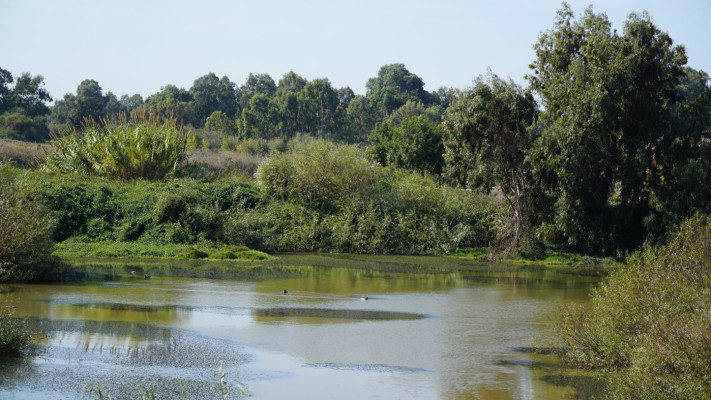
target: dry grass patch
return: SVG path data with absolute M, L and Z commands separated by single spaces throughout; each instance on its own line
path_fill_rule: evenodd
M 217 150 L 203 149 L 195 149 L 190 151 L 186 160 L 183 164 L 182 169 L 189 171 L 187 175 L 194 175 L 202 171 L 202 173 L 209 173 L 218 177 L 229 176 L 234 176 L 248 178 L 250 179 L 265 158 L 264 156 L 256 155 L 245 152 L 221 149 Z
M 0 159 L 7 159 L 12 160 L 21 165 L 28 166 L 43 162 L 47 154 L 51 151 L 51 146 L 47 143 L 39 143 L 27 142 L 9 139 L 0 139 Z

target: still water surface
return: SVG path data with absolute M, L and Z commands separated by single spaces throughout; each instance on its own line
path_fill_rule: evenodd
M 298 274 L 261 277 L 257 280 L 228 280 L 154 277 L 150 280 L 128 275 L 114 280 L 55 285 L 0 285 L 0 304 L 17 306 L 16 317 L 26 317 L 47 334 L 35 356 L 25 362 L 0 361 L 0 399 L 61 399 L 94 398 L 88 391 L 101 385 L 103 393 L 115 399 L 141 398 L 137 386 L 156 390 L 157 398 L 179 398 L 171 392 L 183 386 L 189 398 L 221 399 L 216 387 L 220 377 L 218 369 L 222 364 L 231 398 L 236 398 L 240 381 L 254 399 L 562 399 L 576 393 L 561 377 L 555 355 L 531 354 L 529 347 L 552 344 L 551 317 L 563 303 L 585 302 L 595 279 L 548 272 L 480 272 L 468 271 L 429 273 L 385 272 L 370 268 L 303 267 Z

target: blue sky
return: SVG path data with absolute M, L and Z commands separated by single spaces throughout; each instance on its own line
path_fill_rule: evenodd
M 363 95 L 367 79 L 376 75 L 382 65 L 399 62 L 423 79 L 427 90 L 433 91 L 442 86 L 464 88 L 489 67 L 494 73 L 522 84 L 534 55 L 532 47 L 541 32 L 552 28 L 561 0 L 438 1 L 338 0 L 168 1 L 132 0 L 114 1 L 92 0 L 62 1 L 40 0 L 0 0 L 0 66 L 16 76 L 23 72 L 43 75 L 50 94 L 56 98 L 74 92 L 81 81 L 88 78 L 95 79 L 104 89 L 117 95 L 138 93 L 144 96 L 157 92 L 166 83 L 189 89 L 195 79 L 210 72 L 226 76 L 241 86 L 249 73 L 269 73 L 276 81 L 290 69 L 309 79 L 328 77 L 335 87 L 348 87 Z M 591 3 L 596 12 L 605 12 L 618 31 L 630 12 L 648 11 L 659 28 L 668 32 L 675 42 L 686 46 L 690 66 L 711 73 L 711 2 L 707 0 L 686 1 L 589 0 L 569 2 L 577 14 Z

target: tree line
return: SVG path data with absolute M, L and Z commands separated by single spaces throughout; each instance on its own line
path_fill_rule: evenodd
M 31 134 L 26 127 L 3 119 L 3 137 L 30 140 L 47 140 L 49 131 L 64 128 L 81 128 L 86 120 L 97 120 L 122 114 L 130 115 L 147 114 L 176 118 L 184 124 L 242 138 L 287 139 L 299 134 L 353 143 L 363 142 L 376 124 L 394 113 L 404 116 L 426 114 L 436 123 L 440 122 L 451 90 L 443 88 L 434 93 L 425 92 L 423 79 L 410 72 L 402 63 L 382 66 L 377 76 L 367 80 L 367 95 L 357 95 L 349 88 L 334 88 L 328 79 L 308 80 L 292 71 L 288 72 L 277 83 L 269 74 L 250 74 L 243 85 L 238 86 L 226 76 L 220 77 L 212 73 L 199 77 L 188 90 L 167 84 L 158 92 L 144 99 L 138 94 L 118 97 L 111 92 L 104 93 L 99 83 L 92 79 L 82 80 L 74 94 L 66 94 L 50 108 L 44 103 L 52 99 L 43 87 L 44 81 L 41 75 L 33 77 L 27 73 L 23 74 L 11 88 L 13 79 L 10 72 L 2 70 L 2 112 L 21 113 L 30 117 L 42 116 L 45 125 L 41 135 Z M 25 99 L 34 100 L 30 104 Z
M 553 28 L 539 35 L 526 88 L 490 72 L 476 79 L 471 88 L 425 91 L 423 80 L 401 64 L 384 65 L 366 84 L 366 95 L 357 95 L 349 88 L 334 88 L 327 79 L 308 80 L 291 71 L 276 82 L 267 74 L 251 74 L 242 86 L 211 73 L 196 79 L 188 91 L 170 84 L 143 100 L 140 95 L 117 97 L 110 92 L 104 94 L 97 81 L 83 80 L 75 94 L 68 94 L 48 108 L 42 77 L 23 74 L 14 82 L 10 73 L 0 69 L 0 137 L 41 140 L 57 127 L 80 128 L 85 121 L 102 117 L 150 115 L 176 118 L 186 125 L 238 139 L 288 139 L 300 135 L 362 145 L 372 162 L 432 175 L 443 183 L 488 193 L 495 189 L 501 194 L 512 215 L 513 234 L 508 246 L 535 254 L 545 248 L 556 247 L 583 252 L 609 254 L 638 247 L 643 241 L 658 242 L 684 217 L 711 212 L 711 87 L 708 74 L 688 67 L 685 49 L 660 30 L 646 13 L 630 14 L 621 32 L 614 31 L 606 15 L 588 8 L 578 17 L 566 3 L 558 12 Z

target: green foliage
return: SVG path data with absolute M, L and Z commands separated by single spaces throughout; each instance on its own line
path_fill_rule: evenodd
M 20 108 L 15 108 L 0 115 L 0 138 L 13 139 L 26 141 L 39 142 L 48 140 L 50 136 L 47 124 L 46 117 L 42 116 L 38 116 L 32 117 L 26 114 L 24 110 Z
M 382 66 L 378 72 L 378 76 L 370 79 L 366 82 L 366 87 L 368 91 L 368 96 L 372 103 L 374 109 L 381 119 L 387 117 L 390 113 L 404 105 L 409 100 L 425 104 L 429 104 L 431 100 L 431 95 L 424 90 L 424 83 L 421 78 L 407 70 L 404 64 L 397 63 L 388 65 Z
M 235 85 L 226 75 L 219 79 L 214 73 L 210 73 L 195 80 L 190 90 L 191 99 L 190 106 L 196 118 L 196 124 L 201 125 L 206 123 L 205 119 L 216 111 L 220 111 L 228 118 L 234 118 L 237 110 L 237 98 L 235 90 Z
M 51 244 L 50 235 L 54 220 L 48 219 L 44 210 L 36 200 L 36 191 L 26 172 L 21 172 L 4 163 L 0 163 L 0 227 L 0 281 L 26 281 L 41 278 L 36 274 L 41 274 L 41 270 L 52 265 L 47 258 Z
M 250 184 L 232 181 L 220 181 L 204 183 L 187 180 L 167 183 L 140 181 L 134 183 L 96 179 L 84 180 L 71 176 L 52 176 L 40 175 L 36 178 L 43 182 L 37 196 L 57 223 L 52 235 L 55 241 L 62 241 L 74 237 L 88 242 L 105 240 L 131 242 L 136 241 L 146 242 L 195 244 L 201 240 L 221 241 L 223 237 L 223 224 L 232 210 L 255 207 L 259 200 L 256 188 Z
M 180 88 L 180 89 L 173 85 L 167 85 L 161 88 L 161 91 L 153 95 L 149 96 L 143 104 L 135 108 L 131 113 L 132 119 L 139 119 L 145 115 L 153 115 L 165 119 L 174 119 L 180 122 L 180 124 L 193 124 L 200 127 L 196 121 L 195 113 L 189 104 L 193 97 L 187 90 Z
M 441 173 L 444 162 L 442 156 L 443 151 L 442 138 L 442 130 L 439 126 L 434 124 L 423 115 L 404 118 L 396 128 L 390 120 L 378 124 L 368 137 L 369 146 L 368 151 L 370 158 L 385 166 L 389 165 L 400 168 L 431 174 L 437 176 Z
M 542 222 L 552 224 L 566 240 L 569 247 L 584 252 L 611 252 L 617 248 L 635 248 L 645 239 L 645 233 L 668 229 L 670 225 L 658 226 L 659 220 L 654 218 L 658 195 L 677 179 L 675 166 L 683 164 L 691 149 L 697 149 L 706 140 L 700 130 L 689 130 L 675 109 L 684 108 L 676 88 L 684 74 L 683 66 L 687 61 L 683 46 L 674 46 L 668 34 L 658 29 L 647 14 L 630 14 L 622 35 L 612 31 L 610 22 L 604 14 L 596 14 L 588 7 L 580 19 L 576 19 L 569 5 L 565 4 L 558 14 L 554 29 L 543 34 L 535 46 L 537 57 L 531 65 L 534 73 L 529 77 L 532 88 L 540 94 L 546 109 L 539 127 L 540 136 L 529 151 L 528 158 L 544 198 L 538 203 Z M 687 206 L 700 207 L 691 201 Z
M 8 307 L 0 308 L 0 356 L 17 355 L 28 348 L 32 343 L 32 332 L 29 328 L 26 323 L 18 319 L 12 318 L 12 310 Z
M 273 156 L 259 168 L 256 175 L 257 183 L 267 196 L 288 199 L 318 212 L 331 212 L 343 207 L 357 207 L 369 201 L 378 189 L 377 183 L 381 180 L 384 171 L 371 164 L 357 147 L 337 145 L 324 141 L 314 141 L 296 152 Z
M 0 68 L 0 138 L 13 139 L 38 142 L 49 139 L 49 130 L 47 124 L 47 115 L 51 112 L 45 102 L 53 100 L 44 87 L 44 78 L 40 75 L 33 77 L 28 73 L 24 73 L 15 80 L 10 72 Z M 12 89 L 9 85 L 14 82 Z
M 610 371 L 615 398 L 646 399 L 708 399 L 711 390 L 711 276 L 711 220 L 695 218 L 683 223 L 669 244 L 657 248 L 651 247 L 631 259 L 628 266 L 621 269 L 593 293 L 591 309 L 570 307 L 563 313 L 561 331 L 562 337 L 571 350 L 566 356 L 569 361 L 579 366 Z
M 102 89 L 98 82 L 92 79 L 87 79 L 82 81 L 77 88 L 76 103 L 77 108 L 73 123 L 76 127 L 83 121 L 88 119 L 93 120 L 100 120 L 104 115 L 104 109 L 107 103 L 108 99 L 103 96 Z
M 388 169 L 369 163 L 358 148 L 323 142 L 314 142 L 292 152 L 272 156 L 259 167 L 256 181 L 270 203 L 263 209 L 236 214 L 227 223 L 225 236 L 234 243 L 271 251 L 328 251 L 366 253 L 430 254 L 450 251 L 461 246 L 487 245 L 496 241 L 499 235 L 505 235 L 497 221 L 505 218 L 505 212 L 477 194 L 436 184 L 432 178 L 400 170 Z
M 147 117 L 130 123 L 123 118 L 117 121 L 104 121 L 103 125 L 89 122 L 81 133 L 76 133 L 56 138 L 52 144 L 55 151 L 46 158 L 46 169 L 57 172 L 72 172 L 82 175 L 110 176 L 122 179 L 163 179 L 168 173 L 173 172 L 185 157 L 186 143 L 186 135 L 173 119 L 162 121 L 154 117 Z
M 529 214 L 528 199 L 531 180 L 529 167 L 525 162 L 525 156 L 532 140 L 527 128 L 533 122 L 536 115 L 536 104 L 530 92 L 525 91 L 511 80 L 505 81 L 490 73 L 486 78 L 478 77 L 473 88 L 462 92 L 452 100 L 452 104 L 447 111 L 444 124 L 446 131 L 444 140 L 446 168 L 446 174 L 454 181 L 466 187 L 479 189 L 487 193 L 498 185 L 512 211 L 515 233 L 512 246 L 517 247 L 529 224 Z
M 237 130 L 237 127 L 232 119 L 229 118 L 224 112 L 217 110 L 212 113 L 206 120 L 205 125 L 205 129 L 209 131 L 213 131 L 218 132 L 225 134 L 235 134 Z

